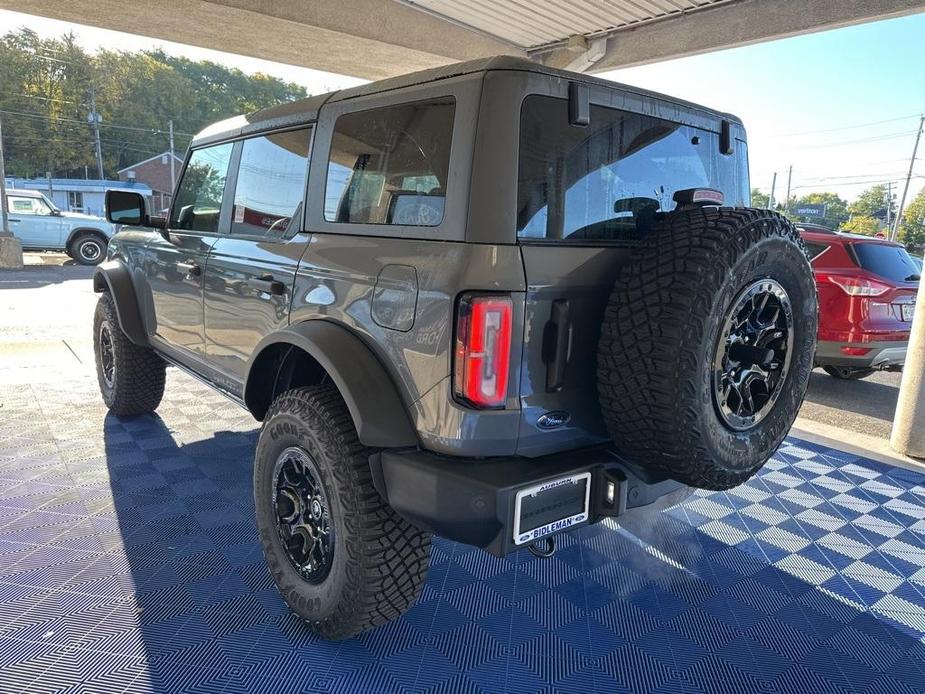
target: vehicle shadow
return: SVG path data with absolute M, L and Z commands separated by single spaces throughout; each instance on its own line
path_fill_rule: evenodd
M 805 400 L 813 403 L 852 412 L 892 423 L 898 397 L 899 389 L 893 386 L 866 380 L 839 380 L 819 371 L 812 371 Z
M 172 432 L 157 414 L 123 419 L 108 413 L 104 422 L 104 446 L 118 534 L 113 534 L 111 551 L 122 552 L 129 573 L 121 578 L 124 588 L 135 600 L 126 602 L 125 616 L 133 626 L 128 633 L 103 633 L 85 645 L 145 660 L 152 688 L 156 691 L 172 691 L 193 676 L 207 679 L 223 669 L 228 672 L 250 652 L 259 636 L 289 614 L 265 566 L 254 521 L 251 481 L 256 432 L 218 431 L 208 439 L 182 442 L 183 432 Z
M 92 278 L 94 271 L 94 267 L 77 264 L 72 259 L 61 265 L 27 265 L 20 269 L 0 269 L 0 290 L 7 289 L 32 289 L 74 280 L 84 280 Z

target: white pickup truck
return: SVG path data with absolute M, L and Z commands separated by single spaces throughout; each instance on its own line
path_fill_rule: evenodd
M 7 210 L 10 230 L 21 242 L 25 250 L 63 250 L 81 265 L 96 265 L 105 259 L 109 239 L 117 231 L 116 226 L 99 217 L 77 213 L 64 212 L 59 209 L 44 195 L 38 191 L 7 189 Z

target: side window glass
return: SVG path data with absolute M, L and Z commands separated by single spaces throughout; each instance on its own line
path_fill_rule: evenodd
M 809 242 L 804 242 L 807 250 L 807 252 L 811 261 L 816 258 L 829 248 L 829 246 L 824 244 Z
M 232 234 L 258 235 L 273 238 L 282 238 L 298 230 L 305 190 L 311 129 L 307 128 L 252 138 L 244 141 L 235 191 L 233 211 Z
M 226 143 L 195 150 L 191 156 L 177 191 L 175 203 L 172 209 L 170 224 L 172 228 L 213 233 L 217 232 L 222 200 L 233 144 Z
M 424 226 L 438 226 L 443 219 L 450 158 L 455 102 L 452 97 L 374 109 L 342 115 L 336 121 L 328 167 L 324 215 L 328 222 Z
M 24 214 L 34 214 L 33 210 L 32 199 L 30 198 L 24 198 L 8 197 L 9 204 L 8 205 L 9 212 Z

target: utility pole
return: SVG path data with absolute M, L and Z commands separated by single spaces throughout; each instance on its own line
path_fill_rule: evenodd
M 791 164 L 788 169 L 787 188 L 786 196 L 785 201 L 785 212 L 789 213 L 790 209 L 790 205 L 791 183 L 793 166 Z
M 2 122 L 0 122 L 0 237 L 8 236 L 12 236 L 9 226 L 7 211 L 7 203 L 5 179 L 5 173 L 2 136 Z
M 888 232 L 892 230 L 891 217 L 892 193 L 892 181 L 888 181 L 887 184 L 886 209 L 886 225 Z
M 925 125 L 925 113 L 920 118 L 919 126 L 917 132 L 906 180 L 892 231 L 890 235 L 890 239 L 895 241 L 897 237 L 899 224 L 900 224 L 909 187 L 917 154 L 917 151 L 923 128 Z
M 91 112 L 88 116 L 88 121 L 93 129 L 94 133 L 95 149 L 98 171 L 98 176 L 101 181 L 104 177 L 101 148 L 100 131 L 101 116 L 97 111 L 95 99 L 95 88 L 91 82 L 90 97 Z
M 774 195 L 776 184 L 777 172 L 775 171 L 773 175 L 772 184 L 769 197 L 768 204 L 769 211 L 774 209 L 773 205 L 774 201 Z
M 175 170 L 174 137 L 173 120 L 169 119 L 169 148 L 170 170 L 170 175 L 171 187 L 170 191 L 171 201 L 174 194 L 175 186 Z
M 23 267 L 22 248 L 20 241 L 12 235 L 9 225 L 9 221 L 7 213 L 7 203 L 2 133 L 2 123 L 0 123 L 0 268 L 9 268 L 14 269 Z

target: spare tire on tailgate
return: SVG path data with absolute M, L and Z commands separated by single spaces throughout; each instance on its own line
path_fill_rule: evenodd
M 649 465 L 686 484 L 707 489 L 726 489 L 740 484 L 755 474 L 775 451 L 788 432 L 802 403 L 813 364 L 818 314 L 814 279 L 799 233 L 787 219 L 769 210 L 709 207 L 660 214 L 617 278 L 604 317 L 598 353 L 598 386 L 604 418 L 618 448 L 640 464 Z

